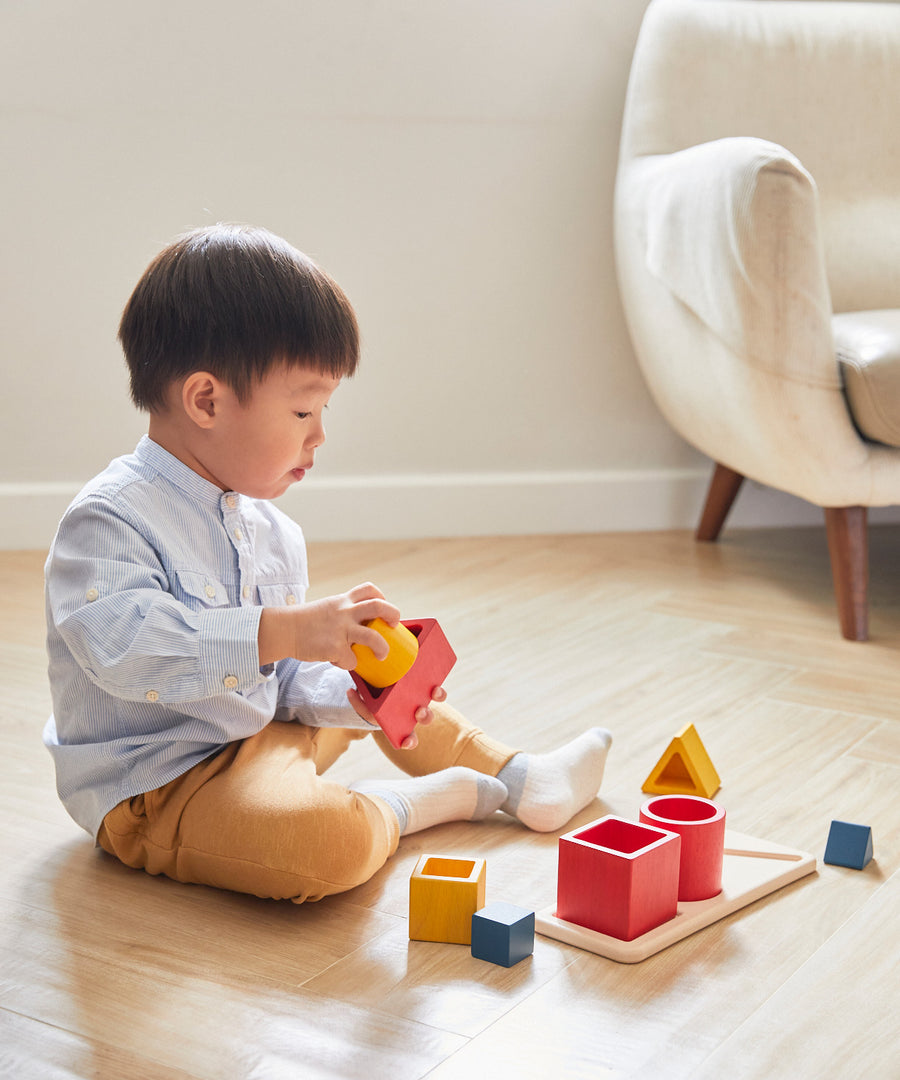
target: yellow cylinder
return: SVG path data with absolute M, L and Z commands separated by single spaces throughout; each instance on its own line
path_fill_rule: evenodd
M 416 637 L 408 628 L 401 624 L 391 628 L 383 619 L 377 618 L 365 624 L 376 631 L 388 642 L 390 650 L 387 657 L 380 662 L 369 647 L 357 644 L 351 646 L 357 658 L 357 664 L 354 670 L 366 683 L 375 688 L 382 688 L 390 686 L 399 681 L 412 667 L 418 652 L 418 642 Z

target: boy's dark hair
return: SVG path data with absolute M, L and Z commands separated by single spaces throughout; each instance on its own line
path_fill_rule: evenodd
M 356 318 L 348 298 L 333 279 L 298 250 L 265 229 L 241 225 L 221 224 L 194 230 L 177 238 L 152 261 L 134 290 L 124 310 L 118 333 L 131 375 L 131 395 L 137 407 L 151 411 L 164 408 L 170 384 L 196 370 L 207 370 L 230 386 L 241 401 L 248 400 L 254 383 L 284 361 L 310 366 L 325 374 L 341 377 L 354 374 L 359 360 L 359 338 Z

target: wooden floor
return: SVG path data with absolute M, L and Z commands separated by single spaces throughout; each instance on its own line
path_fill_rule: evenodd
M 556 837 L 532 835 L 500 813 L 486 823 L 443 826 L 402 840 L 398 854 L 370 883 L 341 897 L 301 907 L 182 885 L 125 869 L 98 851 L 61 810 L 40 733 L 49 708 L 44 662 L 40 553 L 0 554 L 2 797 L 0 960 L 0 1075 L 21 1080 L 73 1077 L 117 1080 L 345 1078 L 364 1080 L 584 1077 L 709 1078 L 892 1078 L 900 1077 L 900 781 L 900 529 L 873 529 L 871 642 L 853 645 L 838 637 L 823 531 L 728 531 L 718 545 L 696 545 L 686 533 L 320 545 L 311 550 L 315 596 L 374 579 L 409 617 L 437 616 L 460 657 L 447 683 L 453 701 L 494 735 L 523 748 L 546 750 L 599 722 L 615 734 L 603 789 L 574 825 L 610 812 L 635 817 L 643 800 L 640 786 L 678 728 L 693 720 L 724 782 L 719 795 L 732 829 L 815 853 L 818 872 L 637 965 L 622 965 L 539 936 L 533 956 L 508 970 L 474 959 L 466 947 L 408 941 L 406 917 L 408 875 L 422 852 L 487 858 L 487 898 L 541 909 L 555 900 Z M 876 858 L 861 873 L 820 862 L 833 817 L 873 826 Z M 332 774 L 346 781 L 392 771 L 374 747 L 355 745 Z

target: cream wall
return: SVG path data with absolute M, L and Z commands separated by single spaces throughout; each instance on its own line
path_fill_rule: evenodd
M 695 517 L 708 465 L 673 435 L 647 396 L 630 348 L 615 287 L 610 218 L 618 135 L 629 62 L 646 0 L 265 0 L 140 4 L 118 0 L 36 0 L 0 8 L 0 92 L 3 147 L 0 324 L 4 381 L 0 435 L 0 547 L 43 547 L 72 492 L 111 458 L 132 448 L 145 422 L 131 407 L 115 334 L 119 313 L 138 275 L 160 246 L 184 228 L 223 219 L 265 223 L 317 259 L 341 281 L 357 308 L 364 337 L 364 368 L 333 400 L 328 440 L 314 474 L 283 500 L 313 538 L 557 531 L 688 526 Z M 752 491 L 741 500 L 744 519 L 785 518 L 779 498 Z

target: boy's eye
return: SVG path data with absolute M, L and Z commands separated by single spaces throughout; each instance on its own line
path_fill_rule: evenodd
M 298 412 L 294 414 L 300 419 L 305 420 L 311 416 L 311 412 Z

